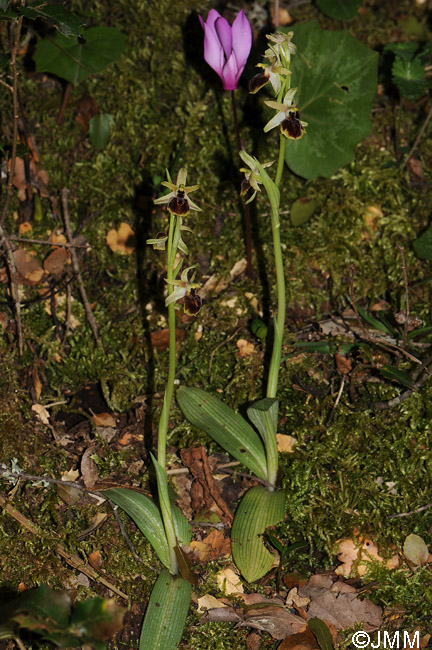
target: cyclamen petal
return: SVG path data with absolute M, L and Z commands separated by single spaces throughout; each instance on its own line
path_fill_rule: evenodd
M 209 13 L 206 22 L 200 17 L 200 23 L 204 30 L 204 59 L 220 77 L 226 90 L 234 90 L 237 86 L 249 55 L 252 43 L 252 33 L 250 25 L 244 11 L 240 11 L 231 26 L 216 10 L 212 9 Z

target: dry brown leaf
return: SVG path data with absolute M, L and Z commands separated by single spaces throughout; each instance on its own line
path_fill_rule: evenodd
M 90 526 L 80 533 L 77 537 L 78 541 L 80 541 L 96 530 L 105 522 L 109 515 L 107 513 L 97 512 L 91 521 Z
M 32 377 L 34 390 L 35 392 L 36 402 L 38 402 L 42 391 L 42 384 L 39 378 L 37 365 L 38 364 L 34 363 L 32 369 Z
M 92 415 L 91 419 L 94 425 L 98 427 L 98 426 L 105 427 L 116 427 L 116 420 L 112 414 L 108 413 L 100 413 L 96 414 L 91 410 Z
M 98 474 L 97 466 L 92 457 L 96 450 L 96 446 L 91 446 L 85 450 L 81 460 L 80 468 L 85 487 L 89 489 L 92 489 L 99 477 Z
M 20 284 L 35 285 L 40 283 L 45 274 L 43 269 L 38 260 L 33 255 L 22 249 L 15 250 L 13 255 L 16 268 L 19 275 L 21 280 Z
M 298 441 L 292 436 L 283 434 L 276 434 L 278 451 L 282 453 L 292 453 L 295 451 L 295 447 Z
M 411 156 L 408 160 L 407 165 L 414 175 L 418 177 L 418 179 L 424 181 L 425 179 L 423 172 L 422 164 L 420 160 L 412 157 Z
M 98 105 L 95 99 L 86 93 L 81 99 L 79 103 L 78 112 L 75 121 L 80 125 L 84 132 L 88 132 L 88 126 L 90 119 L 99 113 Z
M 244 622 L 238 626 L 247 626 L 267 632 L 275 639 L 285 639 L 288 635 L 292 635 L 302 631 L 307 627 L 304 620 L 299 616 L 292 614 L 282 606 L 278 606 L 270 603 L 268 606 L 254 609 L 249 609 L 244 616 Z
M 98 570 L 102 567 L 103 562 L 102 557 L 100 551 L 96 550 L 89 554 L 88 558 L 89 562 L 90 565 L 94 568 Z
M 30 222 L 26 221 L 23 221 L 25 222 L 19 224 L 18 228 L 18 232 L 20 236 L 23 236 L 30 233 L 32 230 L 32 226 Z
M 162 351 L 169 347 L 169 329 L 161 329 L 163 330 L 158 330 L 151 333 L 151 343 L 157 350 Z M 176 329 L 176 339 L 177 347 L 179 347 L 181 342 L 184 338 L 185 334 L 185 330 Z
M 365 212 L 363 216 L 365 225 L 369 229 L 373 230 L 377 230 L 378 224 L 380 220 L 383 216 L 382 210 L 377 206 L 372 205 L 367 207 Z
M 220 589 L 223 592 L 227 595 L 234 594 L 243 593 L 244 589 L 239 577 L 234 570 L 228 567 L 218 572 L 216 575 L 217 582 Z
M 109 248 L 114 252 L 119 252 L 131 255 L 135 251 L 136 241 L 135 234 L 134 232 L 128 223 L 122 222 L 119 226 L 118 230 L 112 229 L 106 234 L 106 242 Z
M 352 369 L 352 364 L 350 359 L 341 354 L 337 353 L 336 352 L 335 357 L 336 367 L 339 373 L 343 375 L 348 374 Z
M 307 608 L 307 615 L 308 619 L 316 617 L 333 625 L 339 630 L 354 626 L 361 623 L 363 630 L 370 631 L 378 629 L 382 622 L 382 616 L 380 608 L 367 599 L 360 600 L 356 589 L 340 580 L 333 582 L 330 576 L 317 575 L 310 578 L 307 584 L 300 588 L 298 592 L 301 597 L 308 597 L 312 600 Z
M 372 558 L 381 562 L 391 569 L 399 565 L 399 559 L 397 555 L 393 556 L 390 560 L 386 561 L 379 555 L 378 550 L 371 540 L 362 537 L 358 539 L 348 539 L 340 540 L 336 552 L 338 558 L 342 565 L 336 568 L 335 573 L 342 576 L 347 577 L 352 574 L 359 577 L 365 576 L 368 571 L 368 564 Z
M 69 505 L 72 505 L 76 503 L 81 499 L 83 494 L 81 490 L 67 485 L 63 486 L 57 485 L 56 487 L 58 496 L 66 503 Z M 79 476 L 79 471 L 71 469 L 61 475 L 61 481 L 74 482 Z
M 278 650 L 320 650 L 320 647 L 313 633 L 308 629 L 303 632 L 287 636 L 286 639 L 278 646 Z
M 31 159 L 29 164 L 30 176 L 30 181 L 32 186 L 39 191 L 40 195 L 45 197 L 49 196 L 48 187 L 48 174 L 43 170 L 39 169 L 35 161 Z M 13 180 L 13 185 L 18 189 L 18 196 L 21 201 L 25 201 L 26 197 L 27 183 L 25 173 L 24 159 L 20 157 L 16 157 L 15 162 Z
M 31 408 L 31 410 L 35 413 L 37 417 L 43 424 L 48 425 L 50 416 L 49 412 L 41 404 L 33 404 Z
M 201 541 L 192 541 L 190 544 L 191 551 L 195 551 L 198 555 L 200 561 L 211 561 L 218 558 L 229 556 L 231 553 L 231 547 L 229 538 L 225 538 L 222 532 L 218 530 L 214 530 Z
M 45 259 L 43 265 L 45 272 L 54 275 L 59 275 L 64 269 L 66 262 L 70 263 L 70 258 L 69 254 L 64 247 L 56 247 Z
M 210 609 L 227 607 L 222 601 L 209 594 L 206 594 L 202 597 L 197 599 L 198 609 L 198 613 L 203 613 Z
M 238 353 L 240 358 L 246 358 L 253 354 L 255 350 L 255 346 L 251 343 L 245 339 L 238 339 L 236 343 L 238 349 Z

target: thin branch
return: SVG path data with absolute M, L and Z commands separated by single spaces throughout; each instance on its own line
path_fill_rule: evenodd
M 432 503 L 420 507 L 414 510 L 402 513 L 394 514 L 395 515 L 390 515 L 386 518 L 390 519 L 399 518 L 410 516 L 417 513 L 422 512 L 432 507 Z
M 101 346 L 101 343 L 96 323 L 90 305 L 80 271 L 76 252 L 72 246 L 70 252 L 73 271 L 77 279 L 78 284 L 87 318 L 94 337 L 98 346 Z M 66 187 L 61 190 L 61 195 L 63 216 L 67 238 L 70 244 L 73 244 L 73 238 L 69 218 L 68 201 L 69 191 Z
M 414 152 L 418 145 L 420 140 L 422 137 L 432 116 L 432 106 L 422 126 L 419 131 L 417 136 L 411 149 L 406 157 L 404 162 L 402 166 L 402 169 L 407 165 Z
M 48 245 L 54 247 L 64 247 L 68 248 L 71 247 L 76 248 L 87 249 L 89 244 L 78 244 L 63 242 L 54 242 L 47 240 L 42 240 L 22 237 L 14 235 L 10 235 L 9 238 L 11 240 L 22 242 L 38 244 L 44 245 Z
M 18 339 L 18 347 L 19 355 L 23 356 L 24 347 L 22 327 L 21 316 L 21 309 L 15 263 L 12 246 L 9 240 L 9 237 L 5 229 L 0 224 L 0 248 L 4 248 L 6 262 L 10 278 L 12 298 L 14 302 L 16 331 Z

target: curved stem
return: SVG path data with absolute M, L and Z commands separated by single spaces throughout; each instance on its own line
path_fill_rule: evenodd
M 176 348 L 175 325 L 175 303 L 168 305 L 169 350 L 169 366 L 162 410 L 159 422 L 158 433 L 158 445 L 157 460 L 162 467 L 165 467 L 166 453 L 166 447 L 169 413 L 173 396 L 176 365 Z M 176 251 L 173 246 L 173 242 L 176 229 L 179 227 L 178 220 L 175 215 L 171 214 L 167 244 L 167 280 L 174 280 L 174 267 Z M 173 290 L 173 285 L 168 283 L 168 296 Z
M 277 316 L 274 322 L 274 337 L 272 354 L 267 384 L 267 397 L 271 398 L 275 398 L 277 393 L 279 371 L 282 348 L 282 341 L 285 322 L 286 303 L 284 270 L 282 252 L 281 248 L 279 215 L 277 211 L 272 210 L 271 218 L 273 239 L 274 254 L 276 270 L 277 288 L 278 303 L 277 306 Z

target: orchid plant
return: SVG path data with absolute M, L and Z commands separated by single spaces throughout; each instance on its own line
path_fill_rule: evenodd
M 152 592 L 141 632 L 140 650 L 175 649 L 181 638 L 190 601 L 191 585 L 194 581 L 194 576 L 188 568 L 188 562 L 180 546 L 190 542 L 190 525 L 170 497 L 165 467 L 166 459 L 166 449 L 169 415 L 173 399 L 176 363 L 175 311 L 179 300 L 183 300 L 185 312 L 195 315 L 201 307 L 201 300 L 196 292 L 200 285 L 194 281 L 195 273 L 189 280 L 189 274 L 195 266 L 189 266 L 182 271 L 183 259 L 180 254 L 187 255 L 188 249 L 181 236 L 182 231 L 192 231 L 182 223 L 192 210 L 199 211 L 199 207 L 190 199 L 189 194 L 197 190 L 199 185 L 186 186 L 187 170 L 183 167 L 178 174 L 177 180 L 174 184 L 167 170 L 167 180 L 161 183 L 171 191 L 153 202 L 158 205 L 167 205 L 169 216 L 168 233 L 146 241 L 156 250 L 166 250 L 167 268 L 167 295 L 165 302 L 168 313 L 169 341 L 169 366 L 158 430 L 157 458 L 151 455 L 156 475 L 159 508 L 151 498 L 126 488 L 109 489 L 105 491 L 107 497 L 126 512 L 134 521 L 153 547 L 162 563 L 166 568 L 160 573 Z
M 283 175 L 286 141 L 302 138 L 308 125 L 301 120 L 298 108 L 294 102 L 296 89 L 291 87 L 290 60 L 295 51 L 291 33 L 285 34 L 279 32 L 268 36 L 268 47 L 264 53 L 265 62 L 257 65 L 262 69 L 250 82 L 250 92 L 254 93 L 267 84 L 273 89 L 275 100 L 268 100 L 264 103 L 276 112 L 264 127 L 264 133 L 279 127 L 279 156 L 274 181 L 266 170 L 272 162 L 261 164 L 258 159 L 241 150 L 239 155 L 246 166 L 240 170 L 245 174 L 241 190 L 242 195 L 251 194 L 246 203 L 255 199 L 262 186 L 265 190 L 270 203 L 274 258 L 276 270 L 277 304 L 274 310 L 273 345 L 270 365 L 268 371 L 266 397 L 248 407 L 247 412 L 250 423 L 216 397 L 198 388 L 181 387 L 177 392 L 177 400 L 183 412 L 189 421 L 207 433 L 232 455 L 251 470 L 264 484 L 247 490 L 237 509 L 231 532 L 231 542 L 233 557 L 242 575 L 250 582 L 259 579 L 270 569 L 273 563 L 273 556 L 264 546 L 262 535 L 267 527 L 277 524 L 283 519 L 285 508 L 285 493 L 277 491 L 278 469 L 277 431 L 279 405 L 277 394 L 286 308 L 286 293 L 279 220 L 280 200 L 279 186 Z M 212 20 L 212 29 L 216 30 L 217 21 Z

